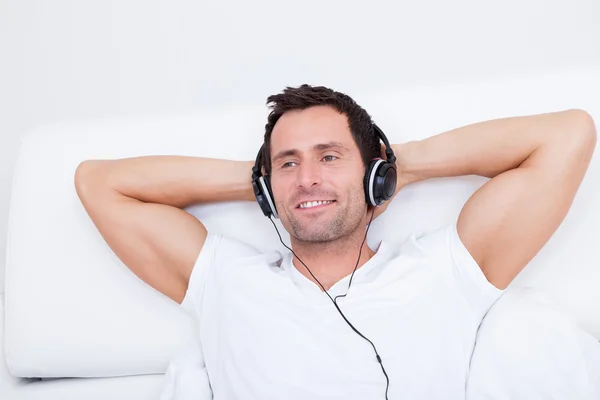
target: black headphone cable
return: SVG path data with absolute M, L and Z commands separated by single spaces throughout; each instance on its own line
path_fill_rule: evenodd
M 313 274 L 305 263 L 297 256 L 293 250 L 284 243 L 275 223 L 270 215 L 269 218 L 275 228 L 281 243 L 285 247 L 300 261 L 322 289 L 324 293 L 328 296 L 344 320 L 351 328 L 355 332 L 362 338 L 370 343 L 376 355 L 376 359 L 380 365 L 386 380 L 386 384 L 385 399 L 388 400 L 389 378 L 383 364 L 380 356 L 373 342 L 356 329 L 345 316 L 336 302 L 339 297 L 345 297 L 349 291 L 352 280 L 359 263 L 362 249 L 366 240 L 369 229 L 374 216 L 375 207 L 373 207 L 370 220 L 367 226 L 366 232 L 359 250 L 359 255 L 354 269 L 349 280 L 348 288 L 345 294 L 336 296 L 334 300 L 320 282 Z

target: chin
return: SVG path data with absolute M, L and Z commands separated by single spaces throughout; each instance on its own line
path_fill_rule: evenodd
M 340 236 L 334 233 L 330 232 L 303 232 L 299 235 L 294 235 L 295 239 L 302 242 L 309 243 L 325 243 L 334 241 L 340 237 Z
M 353 212 L 349 213 L 347 207 L 337 209 L 335 213 L 320 216 L 316 221 L 312 222 L 308 219 L 296 215 L 295 210 L 286 209 L 284 213 L 280 215 L 280 219 L 283 226 L 292 238 L 300 242 L 309 243 L 324 243 L 331 242 L 352 234 L 359 226 L 362 219 L 363 209 L 359 212 L 358 208 Z
M 320 224 L 320 226 L 316 226 L 313 224 L 300 223 L 296 221 L 287 226 L 291 229 L 286 228 L 292 237 L 299 241 L 309 243 L 321 243 L 330 242 L 338 239 L 343 236 L 343 232 L 338 226 L 330 226 L 333 224 Z M 330 225 L 328 226 L 322 226 L 324 225 Z

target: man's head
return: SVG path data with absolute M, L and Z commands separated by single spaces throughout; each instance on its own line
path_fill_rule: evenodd
M 263 158 L 266 174 L 270 175 L 274 200 L 283 225 L 295 240 L 303 242 L 329 242 L 354 233 L 364 220 L 367 208 L 363 186 L 365 170 L 370 161 L 381 155 L 380 141 L 374 131 L 371 119 L 367 112 L 348 96 L 324 87 L 304 85 L 297 88 L 287 88 L 282 93 L 270 96 L 267 101 L 272 110 L 266 126 Z

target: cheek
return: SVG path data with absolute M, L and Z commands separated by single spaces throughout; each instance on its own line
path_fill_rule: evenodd
M 343 185 L 350 190 L 355 191 L 359 189 L 362 190 L 364 183 L 364 174 L 359 171 L 349 170 L 344 172 L 344 174 L 339 176 L 338 182 L 332 182 L 339 187 Z
M 359 180 L 355 178 L 349 186 L 348 195 L 352 200 L 351 201 L 355 204 L 361 204 L 366 202 L 364 188 L 364 178 L 362 175 Z
M 286 180 L 279 177 L 275 178 L 271 178 L 271 190 L 273 194 L 276 204 L 280 204 L 285 202 L 286 195 L 290 192 L 289 191 L 286 186 L 287 184 Z

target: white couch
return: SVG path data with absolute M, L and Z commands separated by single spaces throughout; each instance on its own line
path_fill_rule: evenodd
M 110 251 L 80 205 L 73 186 L 73 174 L 79 162 L 89 158 L 114 158 L 151 154 L 173 154 L 252 159 L 261 143 L 267 110 L 260 104 L 245 109 L 204 111 L 193 115 L 175 115 L 134 119 L 72 122 L 42 127 L 24 136 L 16 166 L 9 221 L 5 296 L 0 309 L 0 337 L 4 346 L 0 356 L 0 399 L 45 399 L 156 399 L 164 372 L 172 356 L 194 333 L 194 322 L 179 306 L 138 280 Z M 528 75 L 501 77 L 493 80 L 397 89 L 376 93 L 349 93 L 371 113 L 393 143 L 420 138 L 468 123 L 498 117 L 582 107 L 600 122 L 600 64 L 556 71 L 533 72 Z M 531 286 L 546 293 L 579 325 L 600 340 L 600 156 L 597 152 L 568 217 L 548 244 L 519 276 L 512 286 Z M 371 229 L 369 243 L 389 234 L 401 239 L 414 230 L 429 230 L 452 221 L 470 194 L 485 181 L 477 176 L 424 182 L 405 188 Z M 265 249 L 273 247 L 282 250 L 270 222 L 262 216 L 256 204 L 248 202 L 191 207 L 189 211 L 203 220 L 210 229 L 219 230 Z

